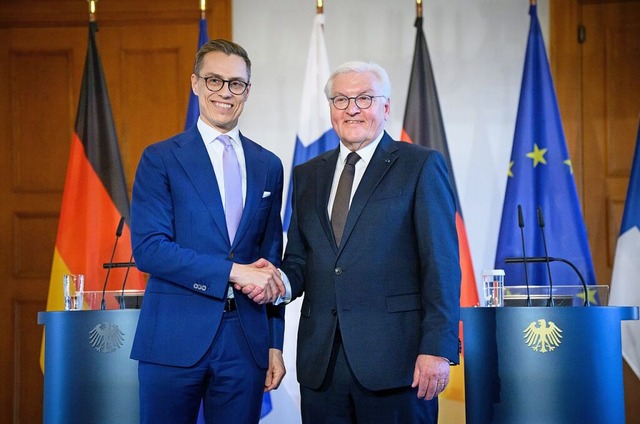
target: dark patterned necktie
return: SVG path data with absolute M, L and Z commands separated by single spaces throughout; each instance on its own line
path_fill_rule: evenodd
M 347 157 L 345 165 L 340 177 L 332 210 L 331 219 L 335 239 L 338 246 L 340 245 L 349 209 L 351 194 L 355 171 L 355 164 L 361 157 L 353 151 Z

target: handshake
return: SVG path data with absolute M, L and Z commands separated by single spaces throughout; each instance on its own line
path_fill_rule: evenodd
M 229 278 L 230 282 L 234 284 L 235 289 L 241 291 L 256 303 L 261 304 L 272 303 L 276 301 L 279 297 L 283 299 L 286 292 L 285 285 L 282 280 L 280 272 L 275 266 L 265 259 L 261 259 L 251 264 L 246 265 L 234 263 Z

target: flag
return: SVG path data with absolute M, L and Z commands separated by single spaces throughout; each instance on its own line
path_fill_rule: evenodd
M 455 218 L 459 245 L 460 265 L 462 274 L 460 306 L 474 306 L 478 304 L 478 294 L 468 241 L 450 156 L 437 91 L 426 40 L 422 27 L 423 19 L 419 17 L 415 20 L 416 34 L 416 40 L 401 139 L 405 141 L 429 147 L 442 153 L 447 164 L 449 180 L 455 198 L 456 210 Z M 448 405 L 459 410 L 458 415 L 464 412 L 464 394 L 463 361 L 460 366 L 452 368 L 451 373 L 450 384 L 439 398 L 453 401 L 449 403 L 443 403 L 441 408 L 445 414 Z M 463 336 L 461 327 L 460 334 L 462 340 Z
M 538 207 L 543 212 L 544 226 L 548 255 L 563 258 L 573 263 L 584 277 L 587 284 L 595 284 L 595 276 L 584 223 L 575 184 L 572 165 L 566 144 L 554 88 L 535 5 L 530 5 L 531 19 L 512 151 L 508 171 L 508 176 L 495 262 L 496 268 L 505 269 L 505 285 L 525 285 L 524 264 L 505 264 L 505 257 L 523 257 L 522 241 L 518 219 L 517 206 L 521 204 L 524 218 L 525 248 L 526 256 L 545 256 L 544 242 L 537 215 Z M 550 265 L 554 283 L 561 285 L 580 285 L 580 279 L 573 269 L 565 264 L 556 262 Z M 528 264 L 529 281 L 531 285 L 542 286 L 550 285 L 546 264 Z
M 326 97 L 324 93 L 324 87 L 330 75 L 330 70 L 323 29 L 324 17 L 323 13 L 317 13 L 314 18 L 304 80 L 302 90 L 301 107 L 293 160 L 292 168 L 309 160 L 318 155 L 338 146 L 339 139 L 331 124 L 329 109 Z M 291 177 L 285 207 L 283 224 L 284 232 L 288 230 L 291 216 L 292 178 Z
M 116 238 L 115 234 L 121 217 L 125 218 L 126 224 L 118 243 L 114 258 L 115 263 L 130 261 L 131 253 L 129 222 L 129 198 L 104 75 L 95 40 L 96 22 L 90 22 L 87 53 L 74 132 L 72 136 L 69 160 L 64 187 L 52 267 L 47 304 L 47 310 L 64 310 L 62 287 L 63 274 L 85 274 L 85 291 L 103 291 L 106 273 L 101 264 L 109 261 Z M 108 290 L 120 290 L 124 280 L 125 270 L 114 268 L 110 272 Z M 144 289 L 144 277 L 139 271 L 132 269 L 127 280 L 127 287 L 133 289 Z M 41 366 L 44 370 L 44 348 L 41 354 Z
M 640 244 L 640 126 L 639 126 L 634 157 L 622 222 L 615 255 L 611 287 L 610 305 L 640 305 Z M 623 356 L 636 375 L 640 380 L 640 322 L 635 321 L 622 321 L 622 344 Z
M 200 114 L 199 109 L 198 97 L 192 92 L 194 91 L 190 89 L 190 93 L 185 123 L 185 130 L 196 124 Z M 209 41 L 208 33 L 207 28 L 207 21 L 203 14 L 201 18 L 199 23 L 199 27 L 198 50 L 205 44 Z

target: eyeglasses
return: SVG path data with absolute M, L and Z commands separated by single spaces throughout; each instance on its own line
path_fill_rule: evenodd
M 387 97 L 382 95 L 375 96 L 365 95 L 361 95 L 353 97 L 349 97 L 340 95 L 329 99 L 332 103 L 335 108 L 339 110 L 344 110 L 348 108 L 350 103 L 350 100 L 354 100 L 356 106 L 360 109 L 366 109 L 370 107 L 372 103 L 374 98 L 381 97 Z
M 221 91 L 225 83 L 227 83 L 228 88 L 231 93 L 236 95 L 240 95 L 244 93 L 249 85 L 249 83 L 241 80 L 226 80 L 216 77 L 203 77 L 196 74 L 197 77 L 203 79 L 208 90 L 215 92 Z

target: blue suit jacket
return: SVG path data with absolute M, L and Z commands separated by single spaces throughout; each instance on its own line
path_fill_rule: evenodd
M 418 354 L 438 355 L 458 363 L 458 339 L 460 280 L 459 256 L 455 222 L 455 206 L 444 160 L 440 153 L 420 146 L 394 141 L 385 132 L 353 197 L 340 248 L 336 247 L 327 207 L 338 154 L 338 149 L 326 153 L 294 169 L 293 213 L 282 269 L 291 281 L 293 298 L 304 294 L 298 335 L 297 372 L 299 383 L 317 389 L 325 378 L 337 324 L 340 329 L 344 349 L 356 378 L 366 389 L 379 390 L 410 386 Z
M 250 263 L 262 257 L 279 265 L 282 252 L 282 226 L 280 216 L 283 181 L 282 163 L 274 154 L 241 135 L 247 170 L 247 190 L 244 210 L 233 245 L 229 243 L 222 201 L 212 165 L 197 127 L 193 127 L 183 133 L 148 147 L 144 151 L 137 170 L 133 190 L 131 218 L 131 232 L 134 257 L 138 268 L 150 274 L 131 355 L 133 359 L 174 366 L 192 366 L 203 356 L 211 344 L 222 317 L 232 263 Z M 284 308 L 256 304 L 240 293 L 236 293 L 237 307 L 242 326 L 256 362 L 261 367 L 268 368 L 268 348 L 282 348 L 284 330 Z

